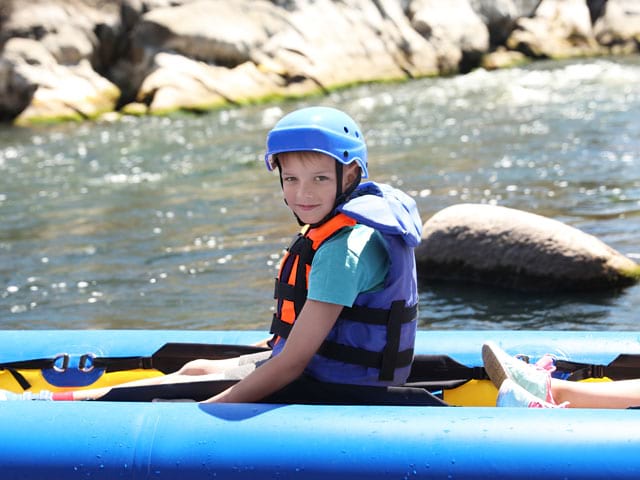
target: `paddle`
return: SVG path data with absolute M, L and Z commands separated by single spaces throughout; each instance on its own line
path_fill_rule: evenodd
M 245 345 L 181 343 L 167 343 L 150 356 L 112 357 L 96 357 L 91 354 L 82 354 L 77 368 L 84 373 L 98 368 L 110 372 L 137 369 L 155 369 L 166 374 L 174 372 L 182 367 L 187 362 L 196 359 L 225 359 L 269 350 L 268 348 Z M 415 355 L 411 374 L 405 386 L 426 388 L 428 390 L 453 387 L 472 379 L 487 379 L 483 367 L 469 367 L 459 363 L 446 355 Z M 137 387 L 110 387 L 103 390 L 104 397 L 95 397 L 115 401 L 157 398 L 206 398 L 222 391 L 238 380 L 214 380 L 178 384 Z M 640 378 L 640 355 L 632 354 L 621 354 L 606 366 L 559 360 L 555 363 L 559 372 L 563 372 L 572 380 L 579 380 L 585 378 L 596 378 L 605 376 L 615 380 L 633 378 Z M 23 361 L 0 363 L 0 369 L 6 369 L 16 376 L 20 376 L 18 369 L 55 369 L 61 372 L 69 368 L 69 357 L 62 359 L 62 369 L 59 364 L 60 356 L 53 358 L 42 358 Z M 30 388 L 28 384 L 22 388 Z M 110 394 L 110 390 L 117 390 Z
M 268 351 L 269 348 L 246 345 L 212 344 L 177 343 L 167 343 L 149 357 L 97 357 L 91 360 L 94 368 L 103 368 L 108 372 L 136 369 L 137 368 L 158 370 L 165 374 L 176 371 L 189 361 L 199 359 L 217 360 L 231 358 L 254 353 Z
M 616 358 L 607 365 L 589 364 L 564 360 L 556 360 L 555 365 L 558 370 L 565 373 L 568 380 L 577 381 L 589 378 L 598 378 L 607 377 L 613 380 L 624 380 L 640 378 L 640 355 L 634 354 L 619 354 Z
M 170 373 L 178 369 L 188 361 L 196 359 L 222 359 L 231 358 L 243 355 L 267 351 L 269 348 L 247 345 L 176 343 L 167 343 L 160 348 L 150 356 L 106 357 L 97 357 L 90 353 L 79 356 L 78 369 L 85 371 L 101 368 L 109 372 L 137 369 L 156 369 L 164 373 Z M 35 369 L 39 370 L 54 369 L 62 373 L 69 368 L 70 360 L 68 355 L 64 354 L 49 358 L 41 358 L 0 363 L 0 369 L 14 370 L 23 369 Z
M 60 400 L 95 400 L 120 402 L 124 401 L 147 402 L 156 399 L 170 400 L 183 399 L 202 401 L 225 390 L 239 381 L 230 379 L 208 380 L 199 380 L 195 376 L 193 381 L 164 384 L 108 387 L 99 390 L 77 391 L 70 395 L 55 395 Z M 439 390 L 443 388 L 451 388 L 463 384 L 471 379 L 483 379 L 488 378 L 482 367 L 468 367 L 444 355 L 416 355 L 410 376 L 404 387 L 410 387 L 403 395 L 415 390 Z M 195 358 L 221 359 L 268 350 L 260 347 L 235 345 L 171 343 L 164 346 L 148 358 L 153 364 L 150 368 L 163 369 L 167 373 L 177 370 L 186 362 Z M 124 367 L 135 359 L 127 358 L 99 359 L 109 366 L 106 371 Z
M 155 384 L 145 384 L 148 380 L 140 380 L 138 384 L 98 388 L 94 389 L 70 391 L 53 394 L 53 400 L 150 401 L 156 398 L 169 399 L 182 399 L 203 400 L 223 391 L 239 381 L 239 379 L 226 379 L 204 380 L 195 376 L 193 381 L 183 381 Z M 92 359 L 91 368 L 101 368 L 109 372 L 141 368 L 154 369 L 167 373 L 175 372 L 190 360 L 198 359 L 219 360 L 238 357 L 244 355 L 270 351 L 269 348 L 245 345 L 209 344 L 167 343 L 149 357 L 102 357 Z
M 190 360 L 201 359 L 225 359 L 268 350 L 269 348 L 245 345 L 211 344 L 177 343 L 167 343 L 150 356 L 110 357 L 97 357 L 90 353 L 84 354 L 79 357 L 77 369 L 84 373 L 88 373 L 96 369 L 103 369 L 107 372 L 125 371 L 135 369 L 156 369 L 166 374 L 177 370 Z M 54 370 L 62 374 L 70 368 L 70 357 L 66 353 L 54 357 L 33 359 L 0 363 L 0 370 L 8 370 L 24 391 L 32 386 L 18 370 Z
M 240 380 L 219 380 L 197 381 L 190 382 L 155 385 L 120 387 L 112 387 L 109 391 L 97 399 L 101 401 L 120 402 L 148 402 L 157 399 L 167 400 L 188 399 L 194 401 L 202 401 L 225 390 L 238 382 Z M 74 399 L 79 400 L 78 395 L 74 395 Z

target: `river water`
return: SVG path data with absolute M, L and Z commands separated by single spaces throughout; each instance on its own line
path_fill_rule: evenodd
M 640 263 L 640 58 L 535 63 L 527 67 L 490 72 L 479 70 L 463 76 L 414 80 L 403 84 L 367 85 L 301 101 L 229 109 L 198 116 L 178 115 L 166 118 L 137 118 L 29 128 L 2 127 L 0 136 L 0 329 L 122 328 L 181 329 L 267 329 L 272 311 L 272 286 L 278 260 L 296 226 L 281 198 L 277 176 L 266 171 L 262 159 L 265 134 L 278 118 L 291 109 L 312 104 L 342 106 L 360 122 L 369 144 L 372 179 L 397 185 L 416 198 L 423 220 L 449 205 L 468 202 L 490 203 L 526 210 L 554 218 L 594 235 Z M 640 308 L 640 286 L 601 294 L 522 294 L 478 285 L 421 285 L 421 329 L 530 329 L 635 330 Z

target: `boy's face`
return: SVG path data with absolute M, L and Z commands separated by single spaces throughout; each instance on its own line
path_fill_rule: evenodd
M 337 188 L 336 161 L 330 156 L 314 152 L 290 152 L 278 155 L 279 163 L 280 161 L 284 197 L 289 207 L 303 223 L 312 224 L 319 222 L 327 216 L 334 206 Z M 344 167 L 343 180 L 343 190 L 355 179 L 358 166 L 354 164 Z

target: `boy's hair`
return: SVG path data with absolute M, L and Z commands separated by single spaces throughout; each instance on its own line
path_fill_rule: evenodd
M 275 161 L 279 162 L 283 159 L 285 159 L 289 156 L 294 154 L 298 156 L 305 163 L 313 160 L 317 158 L 329 158 L 332 160 L 334 159 L 330 156 L 321 152 L 311 151 L 292 151 L 290 152 L 283 152 L 275 156 Z
M 327 158 L 333 160 L 335 159 L 333 157 L 324 153 L 315 151 L 293 151 L 289 152 L 283 152 L 275 156 L 274 161 L 278 165 L 276 166 L 281 166 L 281 161 L 294 154 L 298 156 L 303 163 L 307 163 L 315 159 L 320 158 Z M 356 166 L 361 171 L 360 167 L 357 163 Z

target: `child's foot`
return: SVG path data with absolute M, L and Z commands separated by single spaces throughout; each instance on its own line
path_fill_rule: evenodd
M 559 405 L 546 401 L 534 395 L 510 379 L 508 378 L 503 381 L 499 391 L 496 403 L 496 407 L 510 407 L 533 408 L 563 408 L 567 406 L 565 404 Z
M 546 361 L 546 366 L 542 367 L 526 363 L 516 358 L 511 356 L 492 342 L 488 342 L 482 346 L 482 356 L 485 369 L 491 380 L 498 389 L 500 389 L 504 381 L 509 379 L 523 388 L 537 398 L 542 399 L 546 402 L 553 403 L 550 385 L 551 378 L 550 373 L 555 368 Z

